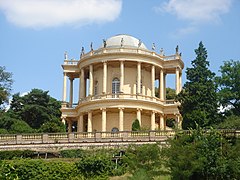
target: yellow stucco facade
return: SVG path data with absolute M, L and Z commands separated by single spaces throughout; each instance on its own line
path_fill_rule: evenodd
M 166 100 L 166 76 L 169 74 L 175 74 L 175 89 L 177 94 L 181 91 L 182 71 L 184 64 L 179 53 L 177 48 L 175 54 L 170 56 L 165 56 L 162 51 L 158 54 L 153 50 L 148 50 L 140 40 L 128 35 L 117 35 L 107 39 L 99 49 L 94 50 L 92 49 L 87 53 L 82 52 L 79 60 L 69 60 L 66 53 L 64 63 L 62 66 L 63 70 L 63 97 L 61 110 L 62 112 L 62 122 L 68 124 L 68 131 L 72 132 L 73 123 L 77 125 L 76 131 L 81 132 L 106 131 L 110 132 L 115 130 L 124 131 L 131 131 L 133 120 L 138 119 L 142 128 L 153 130 L 158 129 L 162 130 L 166 129 L 166 118 L 174 118 L 179 125 L 182 121 L 177 106 L 180 105 L 172 100 Z M 78 91 L 74 92 L 73 82 L 78 78 Z M 158 84 L 159 93 L 159 97 L 155 97 L 155 88 Z M 78 96 L 78 102 L 73 102 L 73 96 Z

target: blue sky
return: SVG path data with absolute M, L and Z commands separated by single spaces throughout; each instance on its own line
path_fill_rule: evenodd
M 150 49 L 153 42 L 156 44 L 156 51 L 159 52 L 160 48 L 164 49 L 166 55 L 174 54 L 176 45 L 179 45 L 179 51 L 182 52 L 182 57 L 186 67 L 190 67 L 190 63 L 195 57 L 194 49 L 198 47 L 199 41 L 203 42 L 208 51 L 208 59 L 210 62 L 210 69 L 216 73 L 225 60 L 233 59 L 240 60 L 240 0 L 40 0 L 0 0 L 0 66 L 5 66 L 9 72 L 12 72 L 14 81 L 12 93 L 22 93 L 27 92 L 34 88 L 38 88 L 49 91 L 49 94 L 57 99 L 61 100 L 62 95 L 63 77 L 61 65 L 63 62 L 63 57 L 64 51 L 68 51 L 69 58 L 74 58 L 78 60 L 82 45 L 87 52 L 92 41 L 94 49 L 98 48 L 102 43 L 102 39 L 110 37 L 117 34 L 128 34 L 140 39 Z M 170 76 L 168 83 L 170 87 L 175 85 Z M 185 72 L 183 75 L 183 83 L 186 81 Z

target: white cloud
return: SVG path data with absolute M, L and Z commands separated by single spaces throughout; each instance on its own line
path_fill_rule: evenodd
M 82 26 L 87 24 L 96 23 L 101 23 L 114 21 L 119 15 L 121 11 L 122 5 L 122 0 L 0 0 L 0 10 L 2 10 L 6 17 L 8 21 L 18 26 L 32 28 L 44 28 L 65 25 Z
M 215 22 L 219 20 L 220 19 L 220 15 L 228 12 L 230 8 L 232 1 L 233 0 L 170 0 L 167 2 L 163 3 L 161 7 L 159 7 L 161 11 L 167 12 L 176 15 L 179 19 L 188 20 L 195 23 L 210 22 L 214 21 Z
M 169 13 L 175 15 L 178 19 L 183 20 L 188 22 L 189 23 L 185 26 L 187 27 L 182 27 L 176 30 L 173 34 L 174 37 L 179 37 L 199 31 L 198 30 L 200 25 L 208 23 L 217 23 L 221 21 L 220 15 L 229 12 L 232 2 L 232 0 L 167 0 L 169 1 L 163 3 L 158 7 L 154 7 L 157 12 L 165 13 Z

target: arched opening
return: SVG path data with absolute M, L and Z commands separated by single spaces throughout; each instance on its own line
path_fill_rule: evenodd
M 118 78 L 114 78 L 112 82 L 112 93 L 115 94 L 120 92 L 120 80 Z
M 116 133 L 120 130 L 116 127 L 113 127 L 111 131 L 112 133 Z
M 118 94 L 120 91 L 120 80 L 119 79 L 115 77 L 112 81 L 112 91 L 113 97 L 119 97 L 115 94 Z

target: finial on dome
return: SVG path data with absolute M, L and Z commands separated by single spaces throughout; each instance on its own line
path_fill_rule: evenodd
M 155 48 L 155 43 L 153 43 L 152 46 L 152 50 L 154 51 L 156 47 Z
M 68 54 L 66 50 L 64 53 L 64 60 L 68 60 Z
M 81 58 L 85 53 L 84 47 L 82 47 L 80 57 Z
M 105 39 L 103 39 L 103 47 L 106 48 L 107 44 Z
M 93 42 L 91 42 L 90 46 L 90 50 L 93 51 Z
M 176 55 L 180 54 L 179 53 L 179 46 L 177 44 L 176 49 Z
M 120 43 L 121 47 L 123 47 L 124 40 L 125 39 L 121 38 L 121 45 Z
M 139 39 L 138 43 L 138 47 L 139 49 L 142 43 L 141 39 Z
M 164 51 L 162 47 L 160 50 L 160 54 L 161 56 L 165 56 L 164 53 Z

